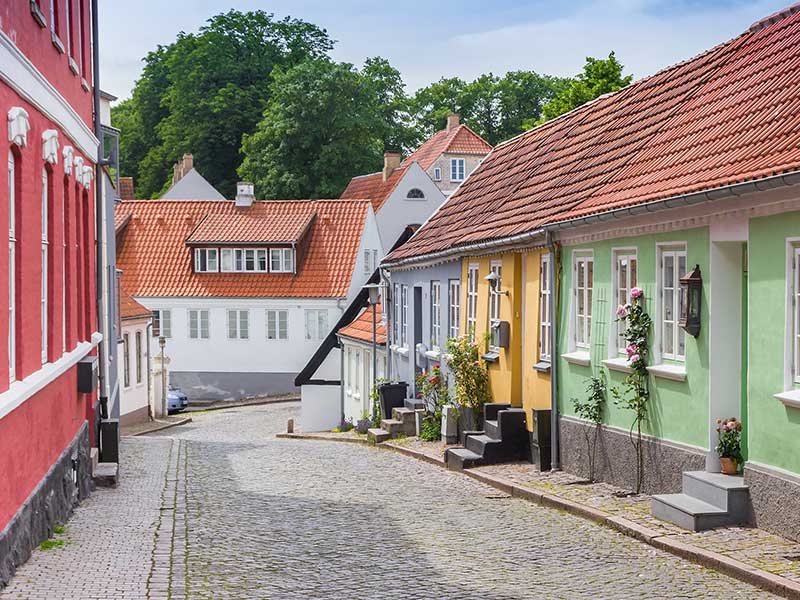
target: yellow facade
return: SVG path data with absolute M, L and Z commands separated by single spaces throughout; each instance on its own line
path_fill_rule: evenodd
M 490 327 L 490 284 L 485 278 L 490 272 L 493 264 L 501 266 L 500 320 L 510 323 L 509 347 L 497 349 L 499 359 L 488 364 L 492 401 L 524 408 L 529 416 L 527 420 L 530 429 L 532 423 L 530 409 L 548 409 L 550 405 L 550 385 L 549 372 L 536 371 L 533 366 L 539 362 L 540 302 L 540 263 L 543 250 L 531 250 L 524 253 L 515 252 L 475 257 L 465 257 L 462 261 L 462 290 L 461 331 L 469 331 L 469 273 L 471 268 L 477 267 L 477 290 L 475 320 L 475 339 L 479 346 L 482 354 L 489 350 L 485 337 Z

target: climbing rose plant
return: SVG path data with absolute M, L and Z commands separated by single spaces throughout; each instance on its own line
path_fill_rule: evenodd
M 634 489 L 638 495 L 641 491 L 644 475 L 644 464 L 642 430 L 642 423 L 647 419 L 647 411 L 650 394 L 649 390 L 647 364 L 649 352 L 648 341 L 652 320 L 644 308 L 644 294 L 641 288 L 635 287 L 630 291 L 631 303 L 619 306 L 617 310 L 617 321 L 625 323 L 626 354 L 632 372 L 626 376 L 621 385 L 611 390 L 615 405 L 634 412 L 634 418 L 629 431 L 629 437 L 634 447 L 636 459 L 636 477 Z
M 455 400 L 458 405 L 472 409 L 476 428 L 484 404 L 491 401 L 491 395 L 488 376 L 488 371 L 484 361 L 480 357 L 478 345 L 470 341 L 466 335 L 456 338 L 452 338 L 447 341 L 448 363 L 449 369 L 453 373 L 454 381 Z

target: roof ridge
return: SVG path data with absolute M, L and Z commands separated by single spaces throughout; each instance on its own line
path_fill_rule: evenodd
M 786 8 L 776 12 L 753 23 L 748 30 L 751 33 L 755 33 L 764 29 L 799 12 L 800 12 L 800 1 Z
M 492 145 L 465 123 L 460 123 L 455 129 L 455 133 L 451 137 L 444 149 L 442 153 L 447 152 L 454 142 L 460 130 L 464 129 L 480 140 L 482 142 L 491 148 Z

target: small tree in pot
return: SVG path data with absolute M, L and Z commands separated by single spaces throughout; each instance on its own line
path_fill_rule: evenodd
M 447 343 L 448 364 L 454 378 L 455 401 L 458 405 L 471 409 L 473 416 L 473 426 L 476 430 L 479 426 L 481 413 L 484 404 L 491 401 L 488 373 L 485 363 L 481 358 L 478 346 L 469 340 L 467 336 L 461 336 L 457 338 L 450 338 Z

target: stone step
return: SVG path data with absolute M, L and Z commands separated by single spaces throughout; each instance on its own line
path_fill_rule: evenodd
M 402 407 L 400 408 L 394 408 L 392 411 L 392 419 L 400 421 L 414 423 L 416 415 L 416 411 L 412 409 Z
M 500 437 L 500 432 L 497 420 L 484 420 L 484 431 L 487 436 L 497 439 Z
M 394 437 L 402 435 L 411 436 L 416 435 L 416 424 L 414 420 L 410 421 L 401 421 L 393 419 L 383 419 L 381 422 L 381 428 L 390 433 Z
M 91 471 L 93 477 L 99 463 L 99 449 L 93 446 L 90 450 Z
M 484 405 L 484 420 L 496 420 L 498 412 L 501 410 L 511 409 L 511 405 L 507 403 L 488 403 Z
M 748 487 L 744 482 L 744 478 L 740 476 L 731 476 L 718 473 L 711 473 L 703 471 L 689 471 L 682 474 L 682 491 L 689 495 L 707 503 L 726 510 L 742 520 L 746 520 L 748 515 L 748 498 L 749 494 Z
M 391 434 L 383 429 L 379 428 L 370 428 L 367 433 L 367 437 L 368 441 L 378 444 L 391 439 Z
M 732 518 L 728 511 L 683 493 L 678 494 L 667 494 L 653 496 L 651 500 L 651 513 L 657 518 L 670 522 L 690 531 L 700 531 L 728 525 L 736 524 L 736 519 Z
M 466 448 L 488 459 L 488 455 L 493 453 L 491 446 L 495 446 L 499 447 L 502 443 L 501 441 L 490 437 L 485 434 L 479 435 L 471 435 L 466 438 Z
M 100 462 L 93 471 L 92 478 L 95 484 L 99 487 L 116 487 L 118 479 L 119 469 L 118 463 L 106 463 Z
M 404 401 L 404 407 L 411 410 L 418 410 L 426 408 L 424 404 L 420 399 L 406 398 Z
M 448 469 L 460 471 L 461 470 L 483 464 L 483 460 L 481 456 L 465 448 L 448 448 L 445 453 L 445 459 Z

